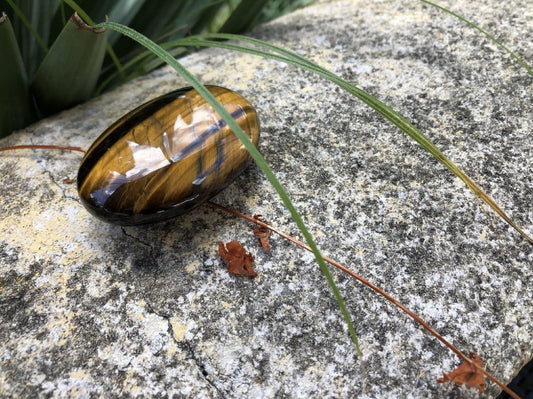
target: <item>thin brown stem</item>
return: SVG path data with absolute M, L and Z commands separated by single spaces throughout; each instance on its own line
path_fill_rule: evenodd
M 6 151 L 24 149 L 47 149 L 45 150 L 53 149 L 73 151 L 77 151 L 85 153 L 87 151 L 86 150 L 80 147 L 65 146 L 53 145 L 14 145 L 16 146 L 12 146 L 4 147 L 0 148 L 0 152 L 2 151 Z
M 492 381 L 513 398 L 520 399 L 520 397 L 491 374 L 483 368 L 475 364 L 469 357 L 464 354 L 457 348 L 443 337 L 426 322 L 412 311 L 385 291 L 372 283 L 329 257 L 323 256 L 324 260 L 340 270 L 348 274 L 356 279 L 379 294 L 398 307 L 434 336 L 459 357 L 464 361 L 479 370 Z M 311 248 L 304 243 L 292 237 L 261 221 L 250 216 L 228 208 L 208 200 L 206 204 L 212 207 L 242 218 L 274 232 L 308 251 L 312 252 Z

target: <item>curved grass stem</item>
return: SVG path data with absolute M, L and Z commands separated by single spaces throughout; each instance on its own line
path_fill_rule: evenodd
M 338 262 L 326 256 L 321 255 L 322 259 L 338 269 L 351 276 L 383 297 L 400 309 L 418 323 L 465 362 L 469 363 L 473 367 L 479 370 L 488 378 L 496 384 L 513 398 L 520 399 L 520 397 L 490 373 L 476 364 L 456 347 L 448 341 L 419 316 L 385 291 L 368 280 L 347 268 Z M 207 205 L 238 217 L 242 218 L 269 230 L 294 243 L 309 252 L 313 252 L 312 248 L 304 243 L 260 220 L 210 201 L 206 201 Z M 53 145 L 17 145 L 0 148 L 0 152 L 5 151 L 25 149 L 44 149 L 48 150 L 53 149 L 71 151 L 86 152 L 86 150 L 80 147 Z M 356 346 L 358 353 L 363 376 L 365 373 L 365 369 L 360 349 Z
M 308 243 L 314 254 L 318 264 L 332 291 L 347 325 L 350 336 L 359 356 L 363 357 L 352 321 L 341 295 L 325 262 L 312 236 L 305 225 L 299 213 L 296 209 L 285 190 L 263 157 L 238 124 L 221 104 L 201 83 L 197 78 L 193 75 L 180 63 L 155 43 L 143 35 L 128 27 L 117 23 L 105 22 L 96 26 L 112 29 L 138 42 L 168 64 L 200 94 L 213 108 L 221 117 L 242 143 L 252 158 L 261 169 L 278 194 L 287 209 Z
M 512 397 L 516 399 L 520 399 L 520 397 L 490 373 L 483 368 L 475 364 L 471 359 L 443 337 L 419 316 L 385 291 L 368 280 L 347 268 L 338 262 L 326 256 L 322 256 L 324 260 L 333 266 L 356 279 L 364 285 L 368 287 L 386 299 L 400 309 L 419 324 L 460 358 L 482 372 L 488 378 L 495 383 Z M 311 248 L 304 243 L 289 235 L 275 228 L 270 225 L 250 216 L 207 200 L 206 204 L 214 208 L 244 219 L 269 230 L 294 243 L 305 250 L 312 252 Z
M 44 149 L 48 150 L 52 149 L 72 151 L 76 151 L 84 153 L 86 152 L 86 150 L 80 147 L 67 146 L 53 145 L 14 145 L 16 146 L 12 146 L 4 147 L 0 148 L 0 152 L 2 151 L 6 151 L 24 149 Z
M 430 1 L 426 0 L 418 0 L 422 2 L 449 14 L 460 20 L 479 32 L 485 36 L 494 43 L 507 53 L 518 62 L 521 66 L 525 68 L 528 73 L 533 77 L 533 69 L 527 65 L 525 61 L 524 61 L 515 53 L 492 35 L 475 24 L 471 22 L 465 18 L 446 8 Z
M 442 164 L 466 184 L 475 196 L 481 199 L 488 205 L 526 240 L 533 244 L 533 238 L 513 221 L 486 192 L 461 169 L 447 157 L 418 129 L 392 108 L 388 106 L 358 87 L 353 85 L 329 71 L 295 53 L 256 39 L 238 35 L 224 34 L 206 34 L 189 37 L 181 40 L 182 45 L 187 46 L 214 47 L 223 48 L 272 59 L 296 66 L 325 77 L 365 103 L 399 128 L 433 156 Z M 203 39 L 207 38 L 229 40 L 227 39 L 242 41 L 267 50 L 263 51 L 253 47 L 242 46 L 230 43 Z

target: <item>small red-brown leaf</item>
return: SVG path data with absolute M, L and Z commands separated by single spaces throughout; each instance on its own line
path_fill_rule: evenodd
M 240 275 L 245 275 L 249 277 L 256 277 L 257 275 L 253 269 L 252 264 L 254 259 L 252 255 L 245 250 L 239 242 L 235 241 L 230 242 L 225 244 L 219 241 L 219 253 L 221 257 L 226 263 L 230 273 Z
M 443 373 L 443 377 L 437 380 L 438 383 L 443 383 L 449 381 L 453 382 L 459 385 L 465 384 L 469 387 L 478 389 L 480 393 L 484 393 L 485 381 L 483 373 L 477 368 L 466 362 L 464 362 L 449 374 Z M 470 356 L 476 366 L 483 367 L 483 362 L 482 358 L 470 352 Z
M 254 235 L 258 238 L 260 246 L 267 252 L 270 252 L 269 238 L 270 238 L 271 231 L 264 227 L 260 226 L 253 230 Z M 268 224 L 268 221 L 263 218 L 261 214 L 258 214 L 254 215 L 254 219 L 256 219 L 264 223 Z
M 69 178 L 71 177 L 66 176 L 63 180 L 62 182 L 66 184 L 71 184 L 75 182 L 75 179 L 73 178 Z

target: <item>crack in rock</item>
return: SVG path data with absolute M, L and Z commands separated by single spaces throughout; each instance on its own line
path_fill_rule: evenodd
M 171 315 L 156 310 L 152 304 L 148 300 L 144 299 L 145 302 L 149 311 L 162 318 L 167 321 L 168 331 L 169 335 L 177 346 L 185 350 L 189 353 L 190 358 L 194 363 L 205 381 L 216 390 L 220 398 L 225 398 L 226 396 L 224 394 L 211 379 L 213 376 L 209 374 L 204 364 L 198 359 L 192 346 L 188 341 L 179 341 L 176 337 L 174 333 L 174 329 L 171 322 Z
M 155 250 L 151 243 L 143 240 L 140 238 L 130 233 L 128 233 L 125 227 L 121 227 L 121 229 L 123 233 L 126 237 L 130 238 L 136 242 L 147 248 L 148 248 L 148 254 L 154 265 L 158 266 L 157 258 L 155 254 Z M 154 275 L 154 283 L 156 280 L 157 275 L 155 272 Z
M 154 263 L 155 264 L 157 264 L 157 259 L 155 255 L 154 254 L 154 249 L 152 245 L 150 243 L 143 240 L 138 237 L 131 234 L 127 232 L 125 227 L 121 227 L 121 229 L 123 233 L 126 237 L 130 238 L 144 246 L 148 248 L 150 257 Z
M 78 197 L 74 197 L 67 194 L 63 185 L 68 183 L 62 183 L 64 182 L 59 183 L 57 182 L 54 175 L 48 170 L 43 167 L 43 171 L 47 174 L 54 185 L 58 187 L 62 194 L 62 197 L 68 199 L 72 200 L 76 202 L 81 206 L 81 202 Z

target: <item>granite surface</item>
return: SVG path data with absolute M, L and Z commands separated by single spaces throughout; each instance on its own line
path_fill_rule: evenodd
M 151 226 L 123 228 L 106 224 L 89 215 L 79 202 L 75 186 L 63 183 L 64 176 L 75 177 L 80 157 L 77 153 L 33 151 L 0 154 L 0 397 L 194 397 L 263 398 L 276 397 L 448 398 L 495 397 L 500 390 L 489 381 L 485 394 L 435 381 L 461 361 L 392 305 L 344 274 L 332 271 L 360 336 L 365 372 L 364 376 L 336 302 L 312 256 L 280 238 L 273 237 L 271 254 L 258 248 L 250 224 L 204 206 L 179 219 Z M 370 109 L 324 79 L 283 64 L 211 48 L 182 60 L 202 82 L 234 88 L 255 104 L 262 122 L 261 151 L 291 196 L 323 252 L 387 290 L 466 353 L 473 351 L 484 359 L 488 370 L 507 383 L 533 355 L 533 248 L 491 212 L 489 218 L 463 184 L 408 137 Z M 299 52 L 379 98 L 406 116 L 486 190 L 520 226 L 533 233 L 533 78 L 506 54 L 460 21 L 416 1 L 323 1 L 256 29 L 251 35 Z M 144 101 L 184 85 L 171 69 L 163 68 L 87 103 L 40 122 L 0 141 L 1 146 L 28 143 L 65 144 L 86 147 L 113 121 Z M 530 1 L 462 0 L 442 3 L 487 29 L 533 64 L 533 7 Z M 290 235 L 300 234 L 263 174 L 254 164 L 214 201 L 249 214 L 260 213 Z M 256 280 L 229 275 L 217 252 L 217 241 L 239 240 L 255 257 Z

